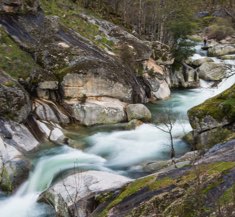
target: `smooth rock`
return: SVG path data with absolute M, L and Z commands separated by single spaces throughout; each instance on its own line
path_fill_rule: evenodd
M 40 120 L 43 120 L 49 122 L 57 123 L 68 124 L 70 121 L 69 117 L 62 112 L 56 104 L 50 101 L 39 100 L 35 100 L 33 104 L 33 110 L 34 112 Z
M 192 161 L 196 161 L 199 155 L 199 152 L 197 151 L 191 151 L 193 152 L 188 152 L 182 156 L 178 158 L 175 158 L 174 160 L 176 164 L 176 165 L 171 161 L 173 160 L 167 160 L 151 162 L 147 163 L 143 165 L 143 170 L 147 172 L 151 172 L 151 173 L 160 171 L 165 168 L 167 168 L 167 170 L 170 170 L 175 168 L 175 166 L 178 168 L 180 168 L 186 165 L 189 165 Z
M 50 122 L 36 120 L 36 122 L 38 126 L 42 133 L 44 133 L 44 134 L 48 140 L 55 142 L 63 142 L 65 138 L 64 134 L 61 127 L 57 124 L 53 123 L 48 123 Z
M 103 78 L 97 76 L 80 74 L 72 73 L 74 74 L 67 74 L 64 78 L 62 84 L 64 92 L 64 97 L 67 98 L 77 98 L 79 99 L 85 96 L 88 97 L 110 97 L 119 99 L 125 101 L 132 101 L 132 89 L 131 87 L 126 85 L 126 86 L 121 83 L 111 80 Z
M 222 56 L 230 54 L 235 54 L 235 45 L 231 44 L 220 44 L 213 46 L 209 48 L 208 53 L 209 56 Z
M 168 83 L 164 80 L 163 80 L 159 82 L 161 83 L 160 84 L 159 89 L 155 92 L 153 92 L 153 96 L 157 99 L 162 100 L 169 98 L 171 93 Z
M 145 105 L 141 104 L 129 104 L 126 109 L 128 120 L 129 121 L 136 119 L 139 120 L 146 121 L 150 121 L 152 116 L 150 111 L 149 110 Z
M 38 148 L 39 144 L 39 143 L 34 137 L 31 133 L 23 124 L 19 124 L 15 122 L 11 121 L 5 121 L 0 120 L 0 135 L 1 135 L 5 138 L 4 140 L 9 144 L 10 144 L 15 147 L 19 150 L 25 153 L 32 151 Z
M 214 62 L 213 59 L 212 59 L 209 57 L 204 57 L 199 59 L 193 60 L 195 59 L 189 58 L 189 60 L 187 62 L 188 64 L 194 66 L 194 67 L 198 67 L 202 65 L 203 63 L 208 62 Z
M 226 161 L 230 162 L 234 162 L 235 160 L 235 140 L 232 140 L 225 143 L 219 144 L 218 144 L 214 146 L 210 149 L 206 153 L 203 158 L 198 160 L 197 164 L 219 162 L 226 162 Z
M 76 216 L 79 217 L 85 217 L 89 216 L 89 210 L 88 208 L 89 200 L 96 195 L 103 192 L 115 190 L 132 181 L 131 179 L 122 176 L 100 171 L 86 171 L 88 172 L 77 173 L 69 176 L 55 184 L 46 191 L 41 197 L 43 200 L 52 204 L 56 211 L 59 216 L 68 217 Z
M 125 129 L 130 130 L 135 129 L 141 125 L 143 124 L 143 122 L 139 120 L 135 119 L 132 120 L 127 123 L 127 125 L 125 125 Z
M 88 126 L 99 124 L 112 124 L 126 121 L 127 119 L 126 114 L 124 110 L 124 108 L 126 104 L 122 102 L 117 99 L 102 97 L 103 98 L 99 98 L 99 100 L 95 99 L 89 99 L 85 101 L 87 102 L 80 104 L 71 104 L 72 108 L 73 116 L 76 120 L 80 121 L 80 123 L 85 125 Z
M 235 60 L 235 55 L 225 55 L 220 57 L 222 58 L 220 59 L 227 60 Z
M 201 65 L 198 70 L 199 76 L 201 79 L 209 81 L 219 81 L 225 77 L 226 73 L 226 66 L 223 64 L 222 63 L 206 62 Z

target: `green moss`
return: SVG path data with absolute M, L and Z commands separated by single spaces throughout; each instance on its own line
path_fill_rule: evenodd
M 223 143 L 224 143 L 230 140 L 235 138 L 235 133 L 225 128 L 217 128 L 211 137 L 208 144 L 208 147 L 211 147 L 216 144 Z
M 149 188 L 152 190 L 156 190 L 158 189 L 167 187 L 173 184 L 175 184 L 175 180 L 170 177 L 165 177 L 165 178 L 158 180 L 150 184 L 149 183 Z
M 8 82 L 4 82 L 3 85 L 7 87 L 13 87 L 17 84 L 15 82 L 11 81 L 6 81 Z
M 114 193 L 112 192 L 107 192 L 107 193 L 99 195 L 100 196 L 96 197 L 96 201 L 100 202 L 98 203 L 103 203 L 107 201 L 113 197 Z
M 218 180 L 216 181 L 211 183 L 207 185 L 207 187 L 202 190 L 203 194 L 206 194 L 213 189 L 219 186 L 222 182 L 222 180 Z
M 32 58 L 29 54 L 21 50 L 17 44 L 12 40 L 2 28 L 0 28 L 0 69 L 4 71 L 11 76 L 15 78 L 19 78 L 20 77 L 25 78 L 29 76 L 30 74 L 37 66 L 33 59 Z M 8 85 L 12 85 L 10 84 L 5 84 Z
M 44 11 L 47 15 L 56 15 L 60 17 L 60 21 L 66 26 L 74 30 L 80 34 L 85 38 L 88 39 L 101 48 L 108 47 L 108 48 L 113 47 L 114 43 L 105 36 L 105 34 L 100 31 L 98 25 L 90 23 L 79 16 L 79 13 L 84 12 L 84 9 L 81 8 L 78 3 L 75 3 L 71 1 L 63 0 L 53 0 L 49 1 L 45 0 L 40 0 L 41 6 Z M 96 40 L 96 36 L 100 36 L 101 38 L 100 40 Z
M 132 210 L 129 216 L 147 216 L 153 211 L 157 209 L 160 214 L 164 212 L 164 216 L 172 216 L 191 217 L 197 216 L 198 213 L 208 213 L 211 211 L 206 207 L 204 205 L 204 200 L 208 192 L 214 188 L 218 187 L 223 181 L 220 176 L 225 173 L 229 170 L 235 167 L 235 162 L 217 162 L 215 163 L 198 165 L 194 167 L 192 167 L 190 171 L 184 173 L 184 175 L 178 177 L 174 177 L 167 176 L 160 178 L 153 176 L 149 176 L 142 179 L 139 179 L 127 185 L 109 204 L 103 211 L 99 216 L 107 216 L 110 209 L 111 209 L 130 197 L 130 196 L 141 194 L 140 190 L 145 188 L 148 192 L 153 192 L 156 190 L 163 189 L 173 185 L 175 186 L 172 190 L 162 191 L 163 193 L 155 196 L 146 202 Z M 197 186 L 198 180 L 198 176 L 202 182 L 200 186 Z M 176 196 L 178 191 L 180 196 Z M 102 202 L 107 202 L 107 200 L 102 200 Z
M 232 202 L 235 202 L 235 184 L 233 184 L 233 186 L 227 189 L 224 193 L 219 199 L 219 202 L 223 204 L 228 204 Z
M 208 207 L 205 206 L 205 200 L 209 191 L 213 189 L 218 187 L 224 181 L 220 178 L 222 174 L 235 167 L 235 162 L 217 162 L 215 163 L 196 166 L 195 169 L 190 171 L 185 175 L 177 180 L 177 185 L 182 185 L 183 182 L 188 185 L 184 185 L 185 191 L 184 195 L 180 199 L 175 201 L 175 203 L 171 204 L 169 209 L 167 211 L 168 215 L 170 212 L 171 216 L 189 217 L 200 216 L 209 216 L 212 210 Z M 201 181 L 198 184 L 198 178 Z
M 106 216 L 109 210 L 113 207 L 121 202 L 126 198 L 131 195 L 137 192 L 143 188 L 147 186 L 148 186 L 148 184 L 153 182 L 155 179 L 155 177 L 153 176 L 149 176 L 144 178 L 133 182 L 126 186 L 124 190 L 110 203 L 107 207 L 99 216 Z
M 220 94 L 208 100 L 207 100 L 203 103 L 189 110 L 188 114 L 191 121 L 191 123 L 194 129 L 196 127 L 194 121 L 192 121 L 196 118 L 198 118 L 200 122 L 201 121 L 207 116 L 211 116 L 212 117 L 216 120 L 220 122 L 224 119 L 225 119 L 229 120 L 229 122 L 234 122 L 235 120 L 235 85 L 232 86 L 232 87 Z
M 0 180 L 0 185 L 1 189 L 5 192 L 12 192 L 13 189 L 9 174 L 8 174 L 7 170 L 5 166 L 2 167 L 2 168 Z

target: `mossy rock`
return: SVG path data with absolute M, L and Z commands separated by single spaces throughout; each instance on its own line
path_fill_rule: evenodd
M 211 117 L 215 122 L 215 127 L 235 122 L 235 85 L 232 86 L 232 87 L 220 94 L 212 98 L 207 100 L 203 103 L 193 108 L 188 111 L 188 114 L 191 126 L 195 129 L 199 128 L 198 127 L 203 125 L 206 121 L 206 117 Z M 197 129 L 200 130 L 202 129 Z
M 195 145 L 198 150 L 205 150 L 214 146 L 214 145 L 224 143 L 235 138 L 235 132 L 232 131 L 228 129 L 220 127 L 214 129 L 207 131 L 206 131 L 198 135 L 193 139 L 197 142 L 196 143 Z
M 160 175 L 153 175 L 134 181 L 123 188 L 120 192 L 109 197 L 102 197 L 101 203 L 105 205 L 100 213 L 95 212 L 93 216 L 98 216 L 103 217 L 111 215 L 112 216 L 132 216 L 139 217 L 150 216 L 153 212 L 158 216 L 170 216 L 191 217 L 199 216 L 199 213 L 210 214 L 214 208 L 211 204 L 215 204 L 220 197 L 215 197 L 208 200 L 208 196 L 213 191 L 220 191 L 220 187 L 222 185 L 227 181 L 227 174 L 233 171 L 235 166 L 235 162 L 216 162 L 209 164 L 204 164 L 193 167 L 189 167 L 180 169 Z M 227 194 L 226 192 L 229 186 L 221 191 L 222 193 L 230 195 L 229 190 Z M 198 176 L 203 181 L 198 188 Z M 229 179 L 229 184 L 232 178 Z
M 20 77 L 25 79 L 25 78 L 29 77 L 31 73 L 35 70 L 39 69 L 39 68 L 31 56 L 31 55 L 26 52 L 23 51 L 8 35 L 0 26 L 0 70 L 4 70 L 5 72 L 11 76 L 16 79 Z
M 27 117 L 31 110 L 31 105 L 29 95 L 19 83 L 4 72 L 0 71 L 0 116 L 3 118 L 13 120 L 17 122 L 22 122 L 27 119 Z

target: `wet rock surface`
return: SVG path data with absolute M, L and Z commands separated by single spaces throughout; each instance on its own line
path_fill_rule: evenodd
M 105 172 L 95 171 L 86 171 L 88 172 L 77 173 L 69 176 L 50 187 L 46 192 L 41 195 L 41 199 L 51 203 L 55 209 L 58 216 L 89 216 L 92 210 L 92 199 L 95 204 L 94 199 L 95 195 L 112 190 L 115 190 L 132 181 L 132 180 L 122 176 L 109 173 Z

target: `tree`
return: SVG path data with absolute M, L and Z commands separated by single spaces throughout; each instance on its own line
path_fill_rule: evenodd
M 157 119 L 157 123 L 156 128 L 157 128 L 163 132 L 169 134 L 170 142 L 170 158 L 171 158 L 173 163 L 175 164 L 174 157 L 175 159 L 175 150 L 173 134 L 173 129 L 177 119 L 177 115 L 175 113 L 174 114 L 172 109 L 166 108 L 163 112 Z

